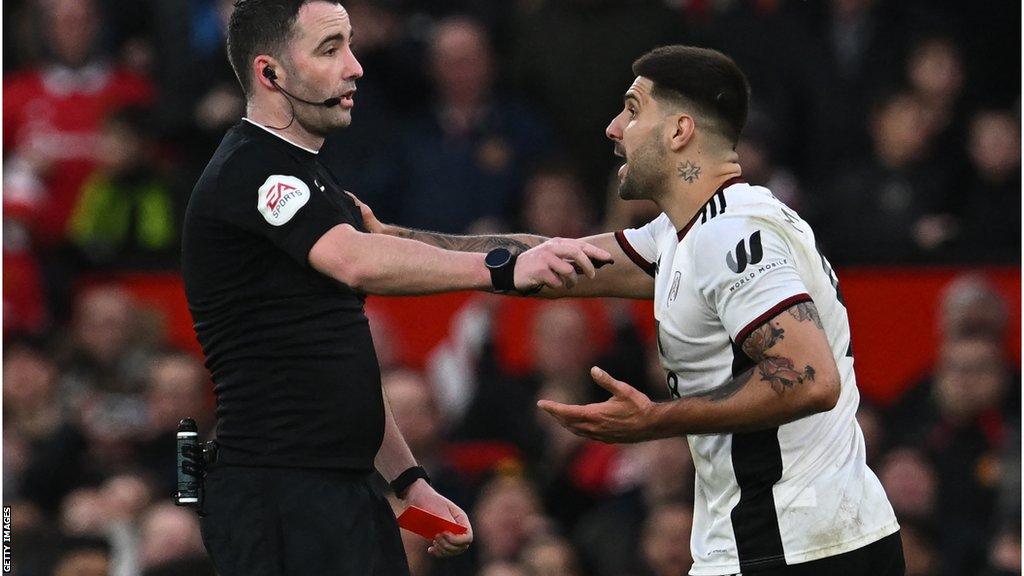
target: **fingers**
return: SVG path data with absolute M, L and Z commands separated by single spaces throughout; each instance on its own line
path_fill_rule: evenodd
M 594 264 L 581 248 L 573 259 L 573 265 L 577 273 L 585 274 L 589 278 L 594 278 L 596 274 L 596 269 Z
M 594 366 L 591 370 L 592 379 L 603 388 L 615 396 L 628 396 L 633 389 L 631 386 L 624 382 L 619 381 L 615 379 L 609 374 L 601 368 Z
M 602 263 L 602 265 L 608 263 L 615 263 L 610 253 L 598 247 L 588 243 L 580 242 L 582 249 L 588 257 L 592 258 Z
M 537 401 L 538 407 L 547 412 L 563 423 L 574 421 L 589 420 L 590 414 L 590 410 L 585 406 L 571 405 L 543 399 Z
M 444 532 L 436 536 L 427 552 L 438 558 L 453 556 L 464 553 L 468 548 L 472 541 L 472 537 L 469 533 L 460 535 L 455 535 L 448 532 Z

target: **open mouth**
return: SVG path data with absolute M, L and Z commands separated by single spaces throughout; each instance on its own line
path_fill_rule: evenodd
M 620 167 L 618 171 L 618 176 L 620 180 L 624 178 L 628 171 L 628 161 L 626 161 Z M 614 152 L 615 156 L 625 159 L 625 154 L 623 149 L 618 146 L 614 146 Z
M 341 103 L 344 107 L 351 108 L 354 104 L 354 96 L 356 89 L 354 88 L 350 90 L 341 94 L 340 97 Z

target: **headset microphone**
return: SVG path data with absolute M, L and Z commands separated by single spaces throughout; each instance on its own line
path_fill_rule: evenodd
M 341 98 L 337 97 L 329 98 L 321 102 L 310 101 L 296 96 L 290 93 L 277 83 L 277 79 L 276 72 L 271 67 L 265 67 L 262 72 L 263 76 L 269 80 L 273 86 L 289 97 L 300 102 L 310 105 L 317 106 L 322 106 L 328 108 L 336 106 L 341 103 Z

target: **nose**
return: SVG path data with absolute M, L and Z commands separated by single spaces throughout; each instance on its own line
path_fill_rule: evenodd
M 606 137 L 615 142 L 622 140 L 622 131 L 619 122 L 620 114 L 613 118 L 605 130 Z
M 362 77 L 363 73 L 363 69 L 357 58 L 355 56 L 350 48 L 347 52 L 348 57 L 345 68 L 346 72 L 345 76 L 345 80 L 352 81 Z

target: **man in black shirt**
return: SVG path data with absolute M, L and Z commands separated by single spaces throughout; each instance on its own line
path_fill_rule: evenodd
M 424 508 L 470 528 L 465 512 L 431 488 L 394 422 L 381 389 L 379 368 L 363 307 L 364 294 L 420 294 L 463 289 L 518 291 L 574 285 L 580 274 L 595 275 L 593 260 L 609 260 L 608 252 L 575 240 L 553 240 L 526 251 L 525 237 L 488 240 L 464 252 L 449 251 L 412 240 L 366 233 L 358 208 L 317 154 L 326 134 L 350 124 L 355 82 L 363 73 L 350 48 L 352 29 L 345 9 L 335 0 L 240 0 L 232 15 L 228 33 L 228 55 L 247 97 L 247 117 L 228 132 L 194 189 L 185 218 L 182 268 L 189 305 L 217 394 L 219 461 L 208 471 L 202 528 L 204 542 L 221 576 L 345 574 L 403 575 L 409 574 L 396 523 L 387 502 L 370 489 L 369 476 L 376 467 L 408 504 Z M 471 528 L 465 535 L 441 534 L 428 549 L 437 557 L 462 553 L 472 541 Z

